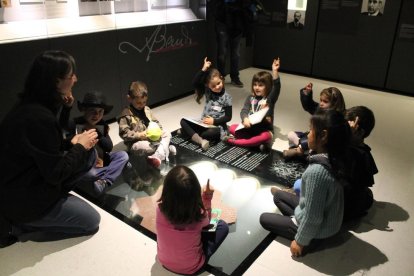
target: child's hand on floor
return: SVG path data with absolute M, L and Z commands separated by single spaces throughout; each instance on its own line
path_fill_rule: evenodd
M 292 254 L 293 257 L 300 257 L 302 255 L 303 247 L 303 246 L 297 243 L 296 240 L 293 240 L 291 243 L 290 250 Z

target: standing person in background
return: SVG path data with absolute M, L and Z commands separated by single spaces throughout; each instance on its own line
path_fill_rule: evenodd
M 230 53 L 230 76 L 232 84 L 238 87 L 242 87 L 244 86 L 239 77 L 240 42 L 243 36 L 246 36 L 247 41 L 251 40 L 250 36 L 251 34 L 250 30 L 254 15 L 256 12 L 256 6 L 253 0 L 215 0 L 215 5 L 213 5 L 215 20 L 215 26 L 217 45 L 217 67 L 224 78 L 226 75 L 226 61 L 228 49 Z
M 76 135 L 69 141 L 64 141 L 61 125 L 57 117 L 64 104 L 69 105 L 73 104 L 72 88 L 77 79 L 75 62 L 72 56 L 62 51 L 45 51 L 35 59 L 28 74 L 18 103 L 6 116 L 0 126 L 0 152 L 0 173 L 2 177 L 0 181 L 0 247 L 8 246 L 19 239 L 49 240 L 93 234 L 99 229 L 100 217 L 96 210 L 83 200 L 76 196 L 69 193 L 74 187 L 80 177 L 90 169 L 94 155 L 93 148 L 98 141 L 96 131 L 92 129 Z

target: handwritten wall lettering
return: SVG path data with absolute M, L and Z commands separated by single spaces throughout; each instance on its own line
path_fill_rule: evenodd
M 191 39 L 188 29 L 184 26 L 181 26 L 180 33 L 177 35 L 167 35 L 167 25 L 159 25 L 149 37 L 145 37 L 145 42 L 143 46 L 137 46 L 130 42 L 126 41 L 121 42 L 118 47 L 119 51 L 123 54 L 128 54 L 130 50 L 136 51 L 140 53 L 146 53 L 146 61 L 149 61 L 153 53 L 157 53 L 166 52 L 188 47 L 192 47 L 198 44 Z

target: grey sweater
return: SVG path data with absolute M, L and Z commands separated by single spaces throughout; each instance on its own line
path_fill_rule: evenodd
M 302 182 L 301 193 L 299 203 L 295 210 L 295 218 L 298 223 L 298 230 L 295 239 L 298 243 L 305 246 L 309 244 L 312 239 L 322 239 L 332 236 L 338 232 L 342 224 L 343 210 L 343 189 L 339 181 L 334 178 L 327 168 L 320 164 L 310 164 L 302 176 Z

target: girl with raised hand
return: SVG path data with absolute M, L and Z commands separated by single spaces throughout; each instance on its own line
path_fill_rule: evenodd
M 195 88 L 196 98 L 196 102 L 200 104 L 201 97 L 205 96 L 206 100 L 205 105 L 200 120 L 207 128 L 191 122 L 185 119 L 181 119 L 180 123 L 181 127 L 181 133 L 190 137 L 192 141 L 201 146 L 204 151 L 208 149 L 210 141 L 217 141 L 227 135 L 227 124 L 232 118 L 232 96 L 226 92 L 224 85 L 224 79 L 220 72 L 216 69 L 211 67 L 211 63 L 206 57 L 202 68 L 196 75 L 193 81 L 193 85 Z M 208 127 L 209 126 L 218 126 L 216 127 Z
M 211 213 L 211 201 L 214 191 L 208 181 L 202 192 L 200 184 L 194 172 L 189 168 L 185 166 L 177 166 L 172 168 L 165 178 L 162 194 L 159 200 L 156 210 L 157 252 L 158 258 L 161 264 L 170 271 L 181 274 L 193 274 L 202 269 L 209 259 L 225 239 L 229 231 L 228 226 L 224 221 L 219 220 L 216 230 L 212 232 L 208 231 Z

